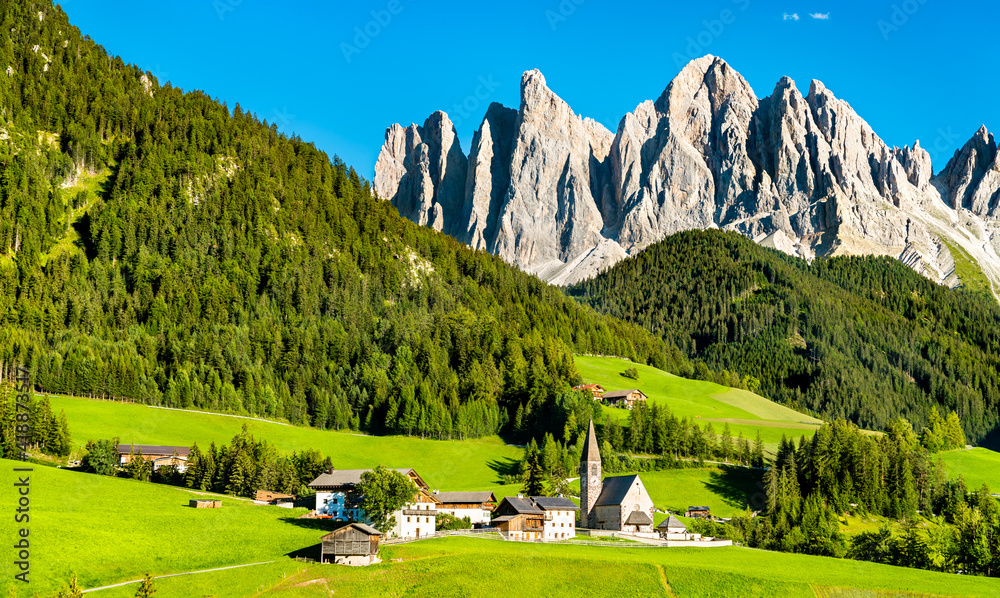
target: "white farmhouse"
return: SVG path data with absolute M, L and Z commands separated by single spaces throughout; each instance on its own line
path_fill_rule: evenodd
M 575 534 L 577 512 L 581 509 L 567 498 L 553 497 L 530 497 L 535 505 L 544 512 L 542 539 L 548 541 L 572 538 Z

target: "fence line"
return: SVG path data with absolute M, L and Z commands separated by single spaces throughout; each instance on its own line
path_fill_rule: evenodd
M 381 541 L 381 545 L 398 545 L 444 537 L 473 537 L 482 539 L 504 541 L 520 543 L 533 543 L 553 545 L 565 545 L 640 548 L 659 548 L 668 547 L 664 544 L 652 544 L 633 541 L 622 541 L 618 542 L 604 541 L 585 541 L 563 540 L 556 541 L 539 539 L 510 539 L 505 537 L 495 528 L 482 528 L 481 529 L 451 530 L 437 532 L 433 535 L 415 537 L 393 538 Z

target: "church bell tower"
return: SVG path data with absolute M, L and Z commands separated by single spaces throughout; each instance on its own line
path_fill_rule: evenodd
M 580 470 L 581 504 L 581 526 L 594 529 L 597 525 L 594 507 L 602 491 L 602 482 L 601 459 L 593 421 L 591 420 L 589 426 L 588 434 L 581 457 Z

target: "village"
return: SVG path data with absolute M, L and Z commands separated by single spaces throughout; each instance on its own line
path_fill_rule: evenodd
M 321 537 L 319 549 L 313 557 L 317 562 L 359 566 L 378 563 L 379 544 L 409 542 L 446 535 L 467 535 L 523 542 L 565 542 L 580 536 L 612 540 L 623 540 L 661 547 L 709 547 L 732 546 L 732 540 L 707 537 L 691 532 L 675 515 L 661 511 L 666 516 L 658 525 L 653 521 L 657 511 L 638 474 L 602 477 L 602 462 L 594 425 L 591 420 L 580 461 L 580 496 L 506 496 L 500 500 L 490 491 L 460 491 L 442 492 L 432 489 L 414 468 L 392 469 L 409 480 L 415 490 L 412 499 L 390 514 L 390 528 L 383 532 L 376 528 L 362 506 L 364 497 L 356 490 L 368 469 L 329 469 L 310 482 L 307 487 L 315 493 L 305 518 L 330 521 L 330 531 Z M 119 445 L 121 466 L 138 457 L 151 462 L 153 467 L 174 467 L 185 472 L 190 449 L 183 447 L 144 445 Z M 255 496 L 255 504 L 288 507 L 296 505 L 296 496 L 261 490 Z M 439 533 L 437 526 L 439 514 L 466 521 L 470 528 Z M 710 506 L 690 506 L 682 515 L 689 518 L 713 519 Z M 222 508 L 222 502 L 211 497 L 190 500 L 192 508 Z M 615 395 L 617 401 L 645 400 L 640 391 L 624 391 Z M 592 384 L 583 390 L 594 391 Z

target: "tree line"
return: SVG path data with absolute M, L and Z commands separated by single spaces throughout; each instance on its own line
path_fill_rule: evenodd
M 619 263 L 593 279 L 572 286 L 567 293 L 599 311 L 641 325 L 682 350 L 693 363 L 693 377 L 712 380 L 712 370 L 738 372 L 746 387 L 785 405 L 820 416 L 823 420 L 848 419 L 868 429 L 882 429 L 901 415 L 922 428 L 936 410 L 958 412 L 966 436 L 974 442 L 995 443 L 994 432 L 1000 422 L 1000 334 L 1000 307 L 992 297 L 937 285 L 896 260 L 884 257 L 852 257 L 818 258 L 811 263 L 756 244 L 736 232 L 710 231 L 682 231 Z
M 61 410 L 57 417 L 53 412 L 48 397 L 29 396 L 28 423 L 30 427 L 28 450 L 33 450 L 50 456 L 63 457 L 70 455 L 72 447 L 72 438 L 65 412 Z M 13 387 L 0 381 L 0 457 L 17 458 L 21 451 L 18 445 L 16 392 Z

